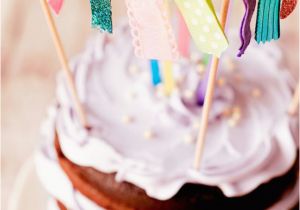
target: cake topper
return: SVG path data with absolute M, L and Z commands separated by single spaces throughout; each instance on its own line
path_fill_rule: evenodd
M 92 27 L 97 28 L 98 28 L 109 33 L 112 33 L 113 29 L 112 28 L 112 17 L 111 4 L 111 0 L 90 0 L 92 17 L 91 23 L 92 21 Z
M 176 3 L 184 18 L 191 35 L 195 43 L 199 50 L 205 53 L 212 54 L 219 57 L 224 50 L 228 47 L 228 42 L 226 37 L 224 33 L 216 16 L 213 4 L 212 4 L 211 0 L 194 1 L 186 0 L 175 0 Z
M 195 156 L 194 161 L 194 167 L 197 171 L 200 167 L 201 159 L 203 155 L 203 151 L 204 147 L 208 124 L 209 115 L 212 103 L 213 96 L 214 92 L 215 82 L 217 74 L 218 67 L 219 61 L 219 57 L 217 56 L 213 56 L 209 72 L 208 81 L 206 90 L 205 94 L 205 98 L 203 107 L 201 123 L 200 124 L 200 129 L 198 135 L 196 146 Z M 220 15 L 220 24 L 223 29 L 224 29 L 226 24 L 229 6 L 230 4 L 230 0 L 223 0 Z
M 129 24 L 131 28 L 131 32 L 133 39 L 133 44 L 135 51 L 136 56 L 142 58 L 150 59 L 169 60 L 176 60 L 178 57 L 177 46 L 170 22 L 169 21 L 167 8 L 163 0 L 154 0 L 144 1 L 130 0 L 126 0 L 128 17 L 129 17 Z
M 65 76 L 66 82 L 68 86 L 74 105 L 74 108 L 78 115 L 80 121 L 83 127 L 88 127 L 88 124 L 86 114 L 84 109 L 81 103 L 74 83 L 74 79 L 71 70 L 69 66 L 67 57 L 62 43 L 54 21 L 50 10 L 48 5 L 47 0 L 40 0 L 49 28 L 51 32 L 58 56 L 62 65 Z
M 151 60 L 150 61 L 151 74 L 152 78 L 152 84 L 155 86 L 161 83 L 161 78 L 159 65 L 158 60 L 153 60 L 155 59 Z
M 185 58 L 188 58 L 190 53 L 189 54 L 190 46 L 190 41 L 189 32 L 187 26 L 181 13 L 179 12 L 177 12 L 178 30 L 178 48 L 181 56 Z
M 264 43 L 267 41 L 275 40 L 279 39 L 280 35 L 279 11 L 280 5 L 280 0 L 274 0 L 270 1 L 266 0 L 259 0 L 258 3 L 258 7 L 256 25 L 255 39 L 258 43 L 262 42 Z
M 246 49 L 250 43 L 252 35 L 250 25 L 253 14 L 255 10 L 256 4 L 256 0 L 243 0 L 245 7 L 245 14 L 242 20 L 240 31 L 240 38 L 242 42 L 242 44 L 240 48 L 239 49 L 238 57 L 240 57 L 244 54 Z
M 55 12 L 56 14 L 60 14 L 59 13 L 63 4 L 63 0 L 49 0 L 48 2 L 51 7 Z
M 285 19 L 287 17 L 293 12 L 296 7 L 297 3 L 297 0 L 282 0 L 282 2 L 280 12 L 280 17 L 281 19 Z

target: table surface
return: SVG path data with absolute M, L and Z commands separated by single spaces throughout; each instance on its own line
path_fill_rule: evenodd
M 2 99 L 1 103 L 2 107 L 1 111 L 2 115 L 1 123 L 2 131 L 2 149 L 1 157 L 2 177 L 1 192 L 3 209 L 7 206 L 7 201 L 15 179 L 20 167 L 26 158 L 32 155 L 39 144 L 40 140 L 40 136 L 39 132 L 40 124 L 45 116 L 47 106 L 54 100 L 55 84 L 55 76 L 60 66 L 49 32 L 38 1 L 30 0 L 23 1 L 17 0 L 3 0 L 1 5 L 2 17 L 2 25 L 1 66 L 2 71 L 1 88 Z M 55 18 L 67 53 L 70 57 L 79 52 L 88 36 L 95 31 L 90 28 L 90 10 L 88 2 L 84 1 L 65 1 L 61 15 Z M 288 67 L 292 69 L 295 76 L 298 76 L 298 45 L 299 47 L 298 36 L 299 24 L 297 19 L 298 15 L 298 10 L 289 19 L 282 21 L 282 36 L 279 44 L 289 50 L 285 51 L 288 62 Z M 239 4 L 233 6 L 238 9 L 233 9 L 231 14 L 239 18 L 231 18 L 232 25 L 238 26 L 238 22 L 243 11 L 243 6 L 241 2 L 233 1 Z M 114 15 L 117 17 L 124 12 L 124 2 L 120 0 L 113 1 Z

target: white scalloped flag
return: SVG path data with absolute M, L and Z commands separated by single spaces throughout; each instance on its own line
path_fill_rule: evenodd
M 175 0 L 176 3 L 185 20 L 187 26 L 194 41 L 196 45 L 199 50 L 205 53 L 212 54 L 219 57 L 224 50 L 228 47 L 228 41 L 224 32 L 216 15 L 213 4 L 212 4 L 211 0 Z

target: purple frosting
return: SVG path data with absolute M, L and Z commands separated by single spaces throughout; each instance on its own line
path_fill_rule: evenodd
M 242 44 L 240 48 L 239 49 L 238 57 L 240 57 L 243 55 L 251 40 L 251 30 L 250 25 L 251 21 L 256 5 L 256 0 L 243 0 L 245 7 L 245 14 L 242 21 L 240 31 L 240 36 Z

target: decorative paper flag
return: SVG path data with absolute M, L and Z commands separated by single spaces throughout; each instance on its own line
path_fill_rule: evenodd
M 282 2 L 280 12 L 280 18 L 283 19 L 287 17 L 293 12 L 296 7 L 297 3 L 297 0 L 282 0 Z
M 184 18 L 193 39 L 197 47 L 202 51 L 209 54 L 212 54 L 219 57 L 222 52 L 228 47 L 228 41 L 221 26 L 215 13 L 214 7 L 211 0 L 175 0 L 176 3 Z
M 48 2 L 51 7 L 55 12 L 56 14 L 60 14 L 59 13 L 63 4 L 63 0 L 49 0 Z
M 210 66 L 208 66 L 210 61 L 210 57 L 208 54 L 204 54 L 202 60 L 202 62 L 204 66 L 207 70 L 206 70 L 203 78 L 199 84 L 197 90 L 196 94 L 197 98 L 196 97 L 198 106 L 203 106 L 205 98 L 205 95 L 207 87 L 209 77 L 210 73 Z
M 135 53 L 137 57 L 149 59 L 170 60 L 176 60 L 178 57 L 177 45 L 175 39 L 169 19 L 166 5 L 163 0 L 126 0 L 128 10 L 129 22 L 131 29 L 131 33 L 133 37 L 133 44 L 135 49 Z
M 163 76 L 163 81 L 165 94 L 168 96 L 170 95 L 175 87 L 175 80 L 174 82 L 172 67 L 173 67 L 172 62 L 168 61 L 164 61 L 163 64 L 162 72 Z
M 152 82 L 154 86 L 155 86 L 161 83 L 161 79 L 159 65 L 158 60 L 150 60 L 151 74 L 152 78 Z
M 182 54 L 180 55 L 187 58 L 188 56 L 189 58 L 190 36 L 188 29 L 184 20 L 180 12 L 179 11 L 177 16 L 178 18 L 178 44 L 179 52 Z
M 279 39 L 280 35 L 279 11 L 280 9 L 280 0 L 259 0 L 258 5 L 256 28 L 256 31 L 255 38 L 258 43 L 262 42 L 264 43 L 267 41 L 275 40 Z
M 240 36 L 242 43 L 242 44 L 239 50 L 238 57 L 242 56 L 243 55 L 251 40 L 251 30 L 250 25 L 251 21 L 256 5 L 256 0 L 243 0 L 245 7 L 245 14 L 242 21 L 240 31 Z
M 107 32 L 112 33 L 112 17 L 111 4 L 111 0 L 90 0 L 92 16 L 92 27 L 101 29 L 102 30 Z

